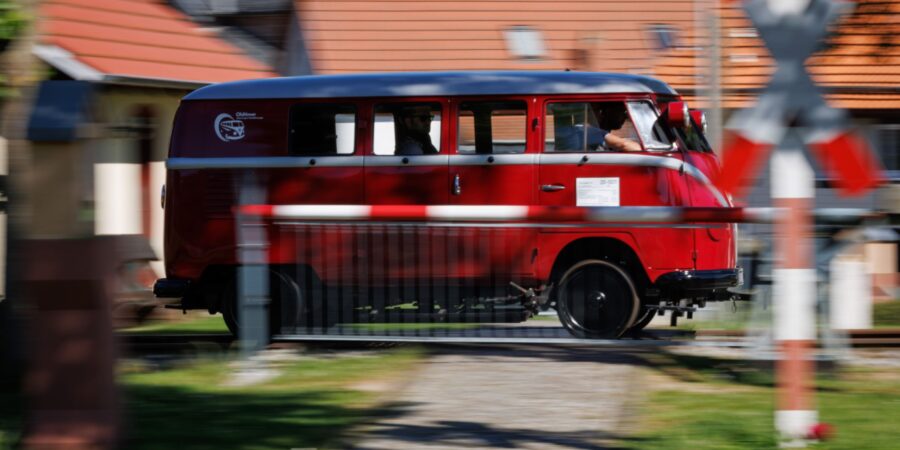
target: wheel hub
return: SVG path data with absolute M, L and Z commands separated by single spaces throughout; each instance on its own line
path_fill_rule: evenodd
M 601 308 L 607 303 L 607 298 L 605 293 L 601 291 L 597 291 L 592 294 L 591 298 L 595 301 L 597 305 Z

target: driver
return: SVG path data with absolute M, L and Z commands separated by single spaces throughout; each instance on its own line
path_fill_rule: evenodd
M 600 147 L 615 151 L 641 151 L 642 147 L 638 142 L 612 134 L 611 132 L 622 128 L 628 117 L 624 104 L 619 103 L 594 104 L 599 127 L 586 124 L 583 118 L 583 114 L 572 114 L 568 117 L 561 118 L 569 123 L 556 126 L 556 149 L 561 150 L 578 151 L 595 150 Z

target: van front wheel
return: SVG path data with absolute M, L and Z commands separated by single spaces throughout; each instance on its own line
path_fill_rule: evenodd
M 636 320 L 640 307 L 640 302 L 633 282 L 627 273 L 615 265 L 602 260 L 584 260 L 570 267 L 561 278 L 557 300 L 557 310 L 561 322 L 570 333 L 579 338 L 618 338 L 628 330 Z

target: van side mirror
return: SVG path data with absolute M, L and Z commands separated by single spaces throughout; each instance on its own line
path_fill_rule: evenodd
M 667 119 L 669 125 L 675 128 L 687 128 L 690 124 L 690 118 L 687 105 L 685 102 L 670 102 L 667 106 Z
M 690 115 L 693 120 L 701 129 L 703 134 L 706 135 L 708 127 L 707 122 L 707 118 L 705 112 L 701 110 L 697 109 L 690 109 Z

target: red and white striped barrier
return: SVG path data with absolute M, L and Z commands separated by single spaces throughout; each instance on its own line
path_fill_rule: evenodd
M 773 223 L 790 211 L 785 208 L 728 207 L 666 207 L 644 206 L 620 207 L 576 207 L 485 205 L 245 205 L 237 210 L 243 214 L 267 218 L 318 221 L 388 221 L 429 222 L 455 221 L 460 222 L 487 222 L 606 223 L 681 223 L 692 222 L 715 223 Z M 878 217 L 878 213 L 861 209 L 823 209 L 815 211 L 816 220 L 822 222 L 849 222 Z

